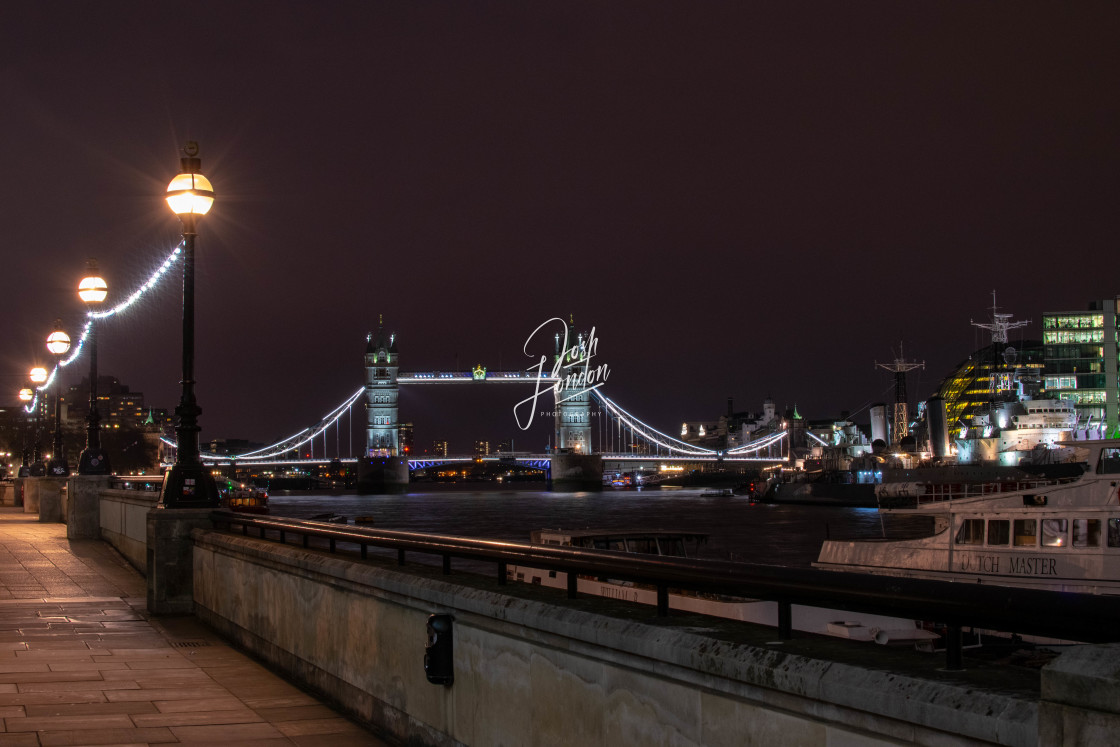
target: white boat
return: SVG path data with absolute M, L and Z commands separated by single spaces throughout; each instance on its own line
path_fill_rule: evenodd
M 882 513 L 918 513 L 934 516 L 934 534 L 925 538 L 901 540 L 826 541 L 814 566 L 824 569 L 885 575 L 991 584 L 1093 594 L 1120 594 L 1120 440 L 1067 441 L 1059 444 L 1080 467 L 1080 475 L 1021 483 L 1010 482 L 968 484 L 911 496 L 906 507 L 882 507 Z
M 919 644 L 936 640 L 939 635 L 922 627 L 919 621 L 878 615 L 860 614 L 854 620 L 852 613 L 791 604 L 792 629 L 811 633 L 893 645 Z M 662 530 L 617 532 L 598 530 L 565 531 L 544 529 L 531 532 L 532 544 L 637 553 L 673 557 L 696 558 L 699 547 L 707 542 L 706 534 Z M 684 591 L 668 593 L 669 609 L 744 621 L 774 627 L 778 626 L 778 606 L 776 602 Z M 657 596 L 655 587 L 620 580 L 580 575 L 576 582 L 579 593 L 656 606 Z M 506 568 L 508 580 L 567 589 L 567 573 L 561 572 L 511 565 Z

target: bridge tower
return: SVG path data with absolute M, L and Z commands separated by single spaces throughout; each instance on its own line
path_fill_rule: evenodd
M 555 425 L 555 445 L 558 450 L 581 454 L 592 454 L 590 414 L 591 410 L 591 393 L 586 387 L 577 385 L 570 388 L 565 387 L 561 394 L 557 394 L 554 411 Z M 564 339 L 557 333 L 554 362 L 563 355 L 576 360 L 565 360 L 560 369 L 560 377 L 577 376 L 583 368 L 577 362 L 580 355 L 594 355 L 595 351 L 588 348 L 593 343 L 585 333 L 576 333 L 573 321 L 569 321 L 568 340 L 569 351 L 563 350 Z M 562 366 L 570 362 L 574 364 L 567 368 Z
M 365 388 L 367 421 L 366 436 L 366 457 L 394 457 L 399 455 L 398 401 L 399 386 L 397 381 L 399 358 L 394 335 L 390 335 L 387 345 L 383 330 L 379 324 L 376 342 L 372 334 L 368 335 L 365 356 L 366 382 Z
M 365 454 L 358 464 L 358 491 L 362 493 L 394 493 L 407 491 L 409 475 L 407 458 L 400 456 L 398 405 L 399 386 L 398 382 L 399 356 L 394 335 L 389 335 L 387 341 L 380 322 L 376 340 L 372 334 L 368 335 L 364 363 L 366 374 L 365 392 L 367 417 Z

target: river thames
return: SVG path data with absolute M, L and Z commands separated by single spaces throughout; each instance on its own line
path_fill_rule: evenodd
M 882 522 L 876 509 L 765 504 L 734 496 L 704 497 L 702 489 L 606 490 L 599 492 L 556 493 L 539 490 L 498 489 L 481 483 L 476 490 L 464 485 L 446 486 L 437 485 L 411 486 L 414 492 L 400 495 L 274 495 L 269 499 L 272 515 L 304 519 L 330 512 L 341 514 L 352 524 L 356 516 L 372 517 L 375 528 L 523 542 L 528 542 L 531 530 L 546 528 L 611 530 L 616 531 L 665 529 L 707 534 L 710 540 L 701 549 L 701 557 L 800 567 L 808 566 L 816 559 L 823 539 L 882 538 L 884 527 L 890 537 L 913 536 L 927 532 L 930 522 L 922 517 L 888 516 Z

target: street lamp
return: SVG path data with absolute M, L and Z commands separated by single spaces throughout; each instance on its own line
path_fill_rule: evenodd
M 27 442 L 27 428 L 25 424 L 22 453 L 22 463 L 18 473 L 18 477 L 26 477 L 30 476 L 30 449 Z M 26 418 L 30 421 L 30 413 L 26 412 L 27 403 L 33 402 L 34 394 L 32 389 L 28 387 L 20 388 L 19 396 Z
M 193 373 L 194 353 L 194 255 L 197 218 L 210 210 L 214 200 L 214 190 L 208 179 L 201 174 L 197 143 L 189 141 L 184 149 L 185 157 L 181 158 L 181 173 L 169 183 L 166 199 L 171 210 L 179 216 L 182 225 L 183 247 L 183 304 L 182 393 L 180 403 L 176 409 L 176 461 L 165 476 L 160 503 L 164 508 L 187 508 L 218 507 L 217 489 L 212 476 L 204 469 L 200 459 L 198 441 L 199 428 L 197 419 L 201 411 L 195 398 Z
M 61 376 L 56 382 L 55 415 L 55 429 L 52 455 L 47 467 L 48 474 L 52 476 L 62 476 L 69 475 L 70 471 L 63 448 L 61 426 Z M 62 329 L 61 320 L 56 320 L 55 329 L 48 337 L 46 343 L 48 351 L 56 357 L 56 373 L 62 356 L 69 351 L 71 344 L 70 338 Z
M 34 414 L 35 425 L 33 461 L 30 470 L 30 476 L 45 476 L 46 469 L 42 461 L 41 433 L 42 405 L 37 405 Z M 48 371 L 43 367 L 37 366 L 30 369 L 29 376 L 32 383 L 40 387 L 48 380 Z
M 97 403 L 97 375 L 96 319 L 93 312 L 107 297 L 107 283 L 99 276 L 96 260 L 90 259 L 87 263 L 87 276 L 79 282 L 78 295 L 88 308 L 88 324 L 87 343 L 89 348 L 90 366 L 89 380 L 90 388 L 89 411 L 87 415 L 87 445 L 79 457 L 78 474 L 83 475 L 106 475 L 111 473 L 110 463 L 107 455 L 101 447 L 99 422 L 100 418 Z

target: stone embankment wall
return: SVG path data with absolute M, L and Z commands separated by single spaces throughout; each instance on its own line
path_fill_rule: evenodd
M 111 489 L 101 489 L 100 494 L 100 508 L 99 521 L 101 537 L 115 548 L 142 574 L 146 574 L 147 560 L 147 514 L 158 502 L 159 492 Z
M 242 536 L 194 530 L 194 595 L 196 615 L 300 682 L 328 695 L 383 736 L 407 744 L 484 745 L 585 744 L 589 745 L 962 744 L 1036 745 L 1044 734 L 1048 744 L 1091 744 L 1120 727 L 1117 665 L 1095 667 L 1090 683 L 1065 666 L 1052 681 L 1044 704 L 1036 694 L 1011 693 L 796 655 L 773 648 L 726 642 L 697 629 L 622 619 L 455 582 L 434 573 L 409 573 L 389 565 L 371 565 Z M 430 685 L 423 670 L 426 620 L 434 612 L 454 615 L 454 684 Z M 1089 660 L 1120 661 L 1120 647 L 1093 647 Z M 1107 695 L 1085 701 L 1077 688 L 1107 689 Z

